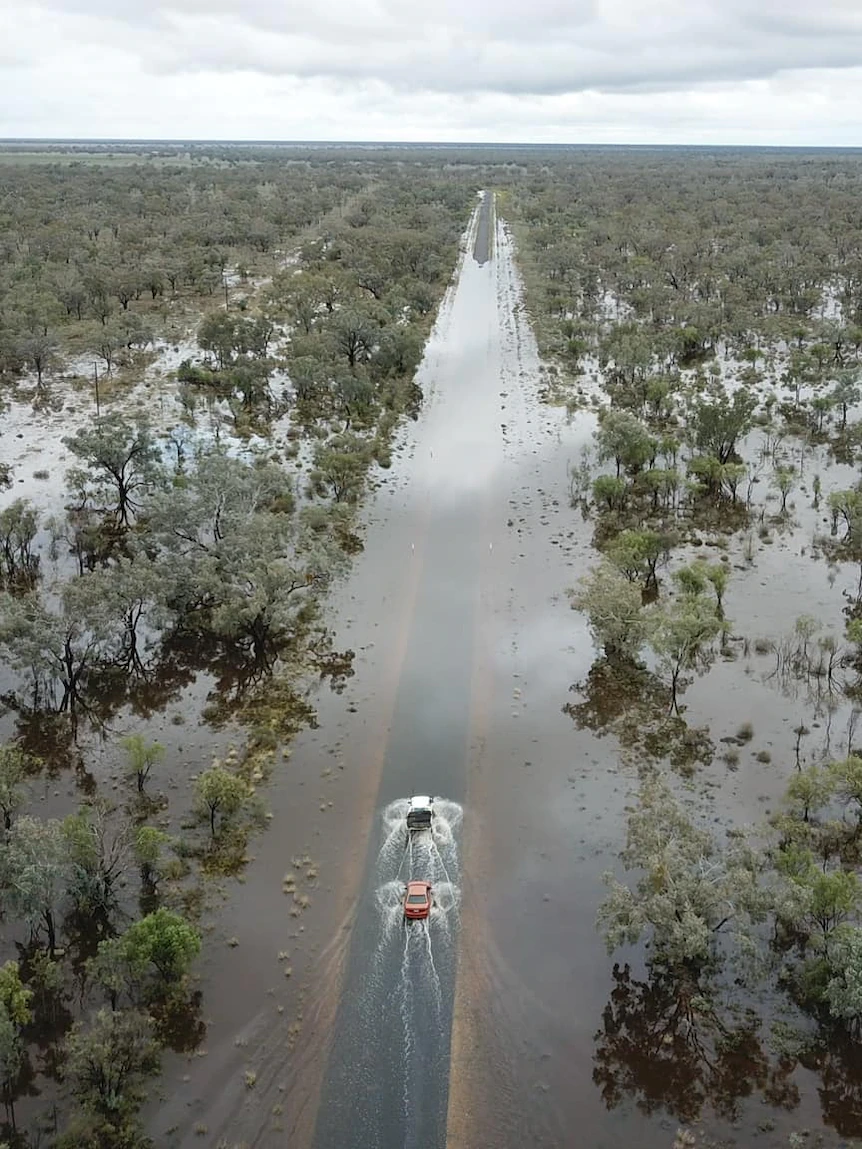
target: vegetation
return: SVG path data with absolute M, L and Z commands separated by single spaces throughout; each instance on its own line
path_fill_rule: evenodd
M 566 709 L 580 726 L 616 735 L 624 761 L 637 766 L 641 789 L 599 919 L 610 952 L 636 946 L 613 971 L 614 987 L 597 1036 L 594 1079 L 609 1107 L 633 1097 L 642 1113 L 663 1110 L 685 1123 L 697 1122 L 705 1109 L 736 1122 L 750 1093 L 790 1110 L 801 1100 L 793 1072 L 800 1064 L 819 1073 L 823 1120 L 845 1138 L 862 1133 L 858 1096 L 860 879 L 857 722 L 862 608 L 860 489 L 831 466 L 859 463 L 862 303 L 858 288 L 862 231 L 850 206 L 862 183 L 862 165 L 853 157 L 606 152 L 565 155 L 506 173 L 503 210 L 518 245 L 529 310 L 544 356 L 544 397 L 594 427 L 592 447 L 568 467 L 571 502 L 593 526 L 594 559 L 569 598 L 592 632 L 597 657 Z M 714 767 L 702 785 L 697 769 L 712 763 L 718 731 L 689 725 L 691 712 L 718 712 L 703 696 L 689 710 L 686 690 L 718 660 L 743 659 L 745 673 L 795 699 L 798 713 L 790 755 L 750 745 L 752 768 L 771 764 L 770 788 L 784 777 L 787 794 L 779 812 L 754 827 L 736 825 Z M 858 586 L 845 592 L 844 616 L 792 618 L 776 636 L 737 634 L 733 616 L 743 612 L 746 582 L 762 548 L 792 539 L 804 522 L 803 562 L 828 558 L 831 578 L 853 563 Z M 720 760 L 734 772 L 754 730 L 743 723 Z M 843 758 L 832 740 L 839 718 L 848 721 Z M 700 1137 L 681 1129 L 679 1144 L 701 1144 Z M 825 726 L 823 742 L 806 741 Z
M 237 872 L 248 858 L 248 840 L 266 822 L 262 789 L 282 741 L 315 715 L 301 695 L 309 674 L 348 675 L 353 652 L 336 653 L 318 615 L 328 587 L 361 545 L 354 517 L 373 469 L 389 466 L 391 441 L 402 415 L 416 417 L 423 397 L 413 378 L 438 303 L 450 280 L 477 185 L 473 169 L 439 175 L 434 155 L 409 172 L 386 155 L 213 148 L 204 156 L 126 157 L 134 162 L 65 164 L 60 153 L 3 165 L 0 174 L 0 405 L 64 411 L 60 466 L 0 504 L 0 651 L 8 673 L 0 764 L 0 871 L 5 947 L 21 957 L 0 967 L 0 1067 L 8 1133 L 17 1144 L 137 1149 L 147 1143 L 136 1114 L 165 1047 L 193 1051 L 205 1032 L 194 969 L 202 944 L 207 879 Z M 248 746 L 200 767 L 153 739 L 150 725 L 202 670 L 216 681 L 203 718 L 215 726 L 234 719 L 249 729 Z M 82 789 L 35 816 L 35 781 L 67 770 Z M 106 744 L 113 774 L 94 767 L 94 733 Z M 28 478 L 3 461 L 0 488 Z M 38 1090 L 22 1123 L 15 1101 Z M 293 888 L 296 915 L 309 900 Z M 50 1132 L 39 1116 L 55 1112 Z

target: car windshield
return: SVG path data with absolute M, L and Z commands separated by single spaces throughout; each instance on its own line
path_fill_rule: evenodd
M 426 896 L 423 894 L 411 894 L 408 898 L 408 903 L 413 904 L 424 903 L 426 900 Z

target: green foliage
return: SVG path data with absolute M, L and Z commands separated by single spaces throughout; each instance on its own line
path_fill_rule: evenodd
M 139 826 L 135 832 L 134 849 L 136 860 L 142 866 L 153 872 L 157 871 L 161 858 L 162 849 L 170 840 L 166 833 L 151 826 Z
M 119 892 L 132 856 L 135 830 L 128 818 L 116 814 L 105 800 L 97 800 L 63 819 L 62 827 L 71 871 L 68 888 L 80 909 L 91 914 L 100 914 L 109 919 L 118 908 Z
M 193 960 L 200 953 L 201 939 L 196 929 L 178 914 L 165 908 L 161 908 L 133 923 L 122 936 L 122 949 L 130 968 L 144 972 L 153 969 L 162 983 L 175 982 L 186 974 Z
M 26 779 L 34 764 L 33 759 L 18 746 L 13 743 L 0 744 L 0 811 L 5 829 L 9 831 L 16 813 L 24 806 L 26 799 Z
M 197 930 L 179 914 L 162 907 L 132 923 L 122 935 L 105 938 L 99 944 L 97 953 L 86 962 L 87 977 L 105 992 L 114 1010 L 125 997 L 133 1006 L 149 1005 L 164 999 L 165 995 L 173 992 L 188 972 L 193 961 L 200 953 L 201 939 Z
M 355 503 L 361 494 L 365 478 L 373 458 L 372 448 L 362 437 L 344 433 L 316 447 L 311 481 L 317 488 L 327 491 L 336 502 Z
M 844 1022 L 858 1025 L 862 1016 L 862 928 L 842 926 L 836 930 L 829 947 L 829 976 L 825 988 L 825 1000 L 831 1016 Z
M 165 759 L 165 748 L 157 742 L 148 743 L 145 737 L 138 732 L 122 739 L 121 743 L 126 751 L 128 757 L 127 772 L 136 779 L 137 792 L 143 795 L 152 766 Z
M 40 513 L 28 499 L 16 499 L 0 511 L 0 588 L 12 590 L 30 588 L 38 577 L 40 566 L 40 557 L 33 549 L 33 543 L 40 527 Z
M 572 608 L 587 613 L 595 642 L 602 647 L 609 659 L 637 659 L 648 634 L 647 615 L 643 608 L 641 590 L 610 562 L 605 561 L 580 580 L 579 589 L 570 592 Z
M 18 962 L 11 960 L 0 966 L 0 1006 L 12 1022 L 19 1027 L 27 1025 L 32 1019 L 32 1012 L 30 1005 L 33 995 L 31 991 L 21 982 Z
M 714 656 L 714 642 L 727 626 L 719 617 L 713 604 L 697 585 L 703 576 L 699 572 L 689 570 L 688 589 L 683 579 L 683 593 L 650 609 L 646 623 L 648 630 L 647 639 L 657 658 L 659 667 L 669 680 L 672 710 L 679 714 L 679 695 L 685 687 L 687 673 L 703 671 L 708 668 Z M 695 585 L 690 585 L 693 577 Z
M 200 816 L 208 821 L 213 841 L 223 833 L 250 798 L 250 792 L 248 786 L 242 778 L 219 765 L 215 764 L 199 776 L 195 784 L 195 790 Z
M 710 400 L 700 398 L 695 401 L 692 408 L 692 431 L 694 444 L 701 453 L 714 456 L 723 465 L 732 460 L 738 440 L 749 432 L 753 424 L 753 415 L 758 402 L 755 394 L 740 387 L 730 398 L 725 392 Z
M 631 581 L 640 583 L 646 588 L 655 587 L 657 580 L 656 570 L 660 562 L 667 561 L 674 540 L 672 536 L 651 529 L 623 530 L 606 549 L 605 554 L 622 572 Z
M 610 408 L 601 412 L 599 426 L 596 434 L 599 460 L 614 459 L 617 478 L 623 470 L 628 474 L 636 474 L 656 455 L 657 442 L 637 416 L 628 411 Z
M 24 1048 L 19 1028 L 4 1006 L 0 1005 L 0 1085 L 8 1114 L 14 1118 L 14 1102 L 12 1088 L 19 1076 L 24 1062 Z
M 829 492 L 828 503 L 836 530 L 839 521 L 843 521 L 845 529 L 844 543 L 853 548 L 853 557 L 862 552 L 862 495 L 862 491 L 855 489 Z
M 143 420 L 132 426 L 125 417 L 115 412 L 96 417 L 92 426 L 81 428 L 73 436 L 62 439 L 65 446 L 84 463 L 85 470 L 69 471 L 70 482 L 98 512 L 112 517 L 118 527 L 127 528 L 141 510 L 142 500 L 163 481 L 160 450 L 147 422 Z
M 625 510 L 629 501 L 630 493 L 629 486 L 624 478 L 607 475 L 599 475 L 593 483 L 593 497 L 596 504 L 610 512 L 621 511 Z
M 817 814 L 827 805 L 835 790 L 835 776 L 829 771 L 817 766 L 810 766 L 806 770 L 795 773 L 787 786 L 786 797 L 793 818 L 801 818 L 803 822 L 807 823 L 812 814 Z
M 792 466 L 778 466 L 774 471 L 772 477 L 772 484 L 779 494 L 781 498 L 781 504 L 780 513 L 785 514 L 787 499 L 795 484 L 796 478 L 796 469 Z
M 132 1011 L 117 1012 L 103 1009 L 97 1012 L 86 1026 L 81 1022 L 74 1023 L 66 1042 L 67 1058 L 64 1073 L 78 1103 L 98 1117 L 108 1119 L 127 1117 L 137 1109 L 144 1097 L 142 1086 L 146 1079 L 158 1072 L 160 1065 L 159 1047 L 152 1034 L 153 1022 L 148 1016 Z
M 49 952 L 53 955 L 56 945 L 56 917 L 68 887 L 71 870 L 62 824 L 55 819 L 43 820 L 22 814 L 15 822 L 0 846 L 0 871 L 7 909 L 14 916 L 25 920 L 33 935 L 45 931 Z
M 642 872 L 632 888 L 621 883 L 609 873 L 604 878 L 611 892 L 600 910 L 599 921 L 610 953 L 624 943 L 635 944 L 646 932 L 654 954 L 671 965 L 702 964 L 716 955 L 716 936 L 727 929 L 740 933 L 765 916 L 769 901 L 761 883 L 762 860 L 739 840 L 722 849 L 707 830 L 694 825 L 662 776 L 655 773 L 642 782 L 638 802 L 628 818 L 626 846 L 621 855 L 625 869 Z

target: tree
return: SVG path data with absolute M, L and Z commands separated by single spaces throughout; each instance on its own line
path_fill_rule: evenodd
M 152 908 L 152 903 L 157 894 L 158 886 L 164 871 L 162 849 L 169 841 L 168 835 L 154 827 L 141 825 L 137 830 L 134 843 L 135 857 L 139 867 L 142 887 L 140 906 Z
M 27 922 L 33 936 L 45 929 L 49 954 L 53 958 L 57 939 L 57 913 L 65 895 L 70 876 L 70 865 L 62 824 L 54 819 L 45 821 L 25 815 L 19 818 L 8 832 L 0 850 L 0 868 L 7 905 L 11 913 Z
M 193 624 L 240 647 L 262 669 L 269 669 L 282 648 L 295 637 L 311 598 L 327 584 L 343 558 L 334 540 L 312 537 L 308 531 L 298 536 L 288 515 L 260 512 L 249 518 L 242 531 L 223 539 L 212 553 L 199 557 L 189 565 L 184 594 L 190 595 L 197 611 L 196 620 L 186 612 L 186 625 Z M 177 609 L 184 609 L 181 600 L 173 600 Z
M 625 510 L 628 502 L 630 493 L 628 484 L 624 478 L 607 475 L 599 475 L 593 482 L 593 499 L 598 506 L 613 512 Z
M 840 431 L 846 430 L 848 412 L 849 408 L 856 405 L 862 397 L 862 385 L 860 381 L 858 370 L 844 370 L 839 372 L 837 381 L 829 397 L 832 403 L 841 409 Z
M 786 507 L 787 499 L 795 483 L 796 475 L 796 469 L 792 466 L 779 466 L 774 469 L 772 480 L 772 484 L 781 496 L 781 504 L 780 515 L 786 514 Z
M 33 552 L 33 542 L 39 530 L 40 518 L 38 511 L 28 499 L 16 499 L 0 512 L 0 585 L 10 589 L 27 589 L 34 584 L 38 576 L 40 561 L 39 555 Z
M 96 954 L 85 962 L 87 980 L 104 990 L 113 1011 L 118 1009 L 121 996 L 125 994 L 133 1004 L 139 1004 L 143 998 L 142 989 L 145 978 L 145 967 L 132 963 L 130 954 L 122 935 L 104 938 L 99 942 Z
M 827 869 L 806 846 L 791 844 L 778 852 L 775 866 L 784 881 L 777 904 L 776 914 L 778 919 L 791 936 L 802 939 L 804 946 L 812 951 L 817 958 L 825 956 L 828 963 L 832 939 L 838 929 L 851 921 L 858 913 L 862 891 L 859 877 L 855 872 L 837 868 Z M 819 982 L 818 963 L 815 959 L 814 968 Z
M 336 375 L 332 385 L 332 396 L 335 409 L 339 417 L 344 419 L 344 433 L 348 432 L 353 424 L 365 425 L 371 422 L 374 411 L 374 387 L 368 378 L 348 372 Z M 326 450 L 322 445 L 319 450 Z
M 679 714 L 679 695 L 685 687 L 684 672 L 705 669 L 710 665 L 713 653 L 712 644 L 725 627 L 714 606 L 702 592 L 679 594 L 669 601 L 653 606 L 647 621 L 649 643 L 658 658 L 659 666 L 670 678 L 671 710 Z
M 232 819 L 241 809 L 249 796 L 248 786 L 240 777 L 216 764 L 201 774 L 196 781 L 195 788 L 198 805 L 204 817 L 208 819 L 213 841 L 221 834 Z
M 0 1080 L 6 1112 L 14 1132 L 16 1128 L 15 1110 L 14 1106 L 15 1086 L 20 1074 L 24 1060 L 24 1047 L 20 1032 L 21 1027 L 10 1015 L 5 1005 L 0 1004 Z
M 755 394 L 741 387 L 734 392 L 732 399 L 725 393 L 712 400 L 699 399 L 693 404 L 691 412 L 691 428 L 695 445 L 703 454 L 715 456 L 721 464 L 729 463 L 734 455 L 737 441 L 751 429 L 754 412 L 758 402 Z
M 569 592 L 572 608 L 584 612 L 588 615 L 594 639 L 603 649 L 610 660 L 618 659 L 631 660 L 637 658 L 647 637 L 647 618 L 643 609 L 640 589 L 626 578 L 611 562 L 604 561 L 580 581 L 578 590 Z
M 223 369 L 233 361 L 235 352 L 235 324 L 234 317 L 226 311 L 217 311 L 211 313 L 204 318 L 199 326 L 197 336 L 200 347 L 205 351 L 214 355 L 219 369 Z
M 114 620 L 118 632 L 113 649 L 113 660 L 131 675 L 143 675 L 145 668 L 141 637 L 142 619 L 151 633 L 157 632 L 169 614 L 164 605 L 164 599 L 171 581 L 170 572 L 158 558 L 150 558 L 146 553 L 136 553 L 129 557 L 119 556 L 112 566 L 89 571 L 85 580 L 77 583 L 79 590 L 78 598 L 89 618 L 102 612 Z M 84 589 L 88 592 L 86 596 L 92 607 L 84 601 Z
M 127 1115 L 137 1109 L 144 1096 L 141 1088 L 145 1079 L 159 1072 L 161 1051 L 154 1037 L 152 1019 L 135 1011 L 116 1012 L 102 1009 L 98 1011 L 86 1027 L 80 1020 L 73 1025 L 66 1042 L 65 1078 L 77 1100 L 84 1108 L 105 1119 L 114 1119 Z
M 719 618 L 723 618 L 723 609 L 724 597 L 730 578 L 730 570 L 728 564 L 721 562 L 704 564 L 703 571 L 707 580 L 712 587 L 716 597 L 716 610 Z
M 830 975 L 826 985 L 825 996 L 830 1015 L 850 1026 L 858 1033 L 862 1020 L 862 928 L 842 925 L 836 931 L 830 945 L 829 954 Z
M 364 480 L 372 460 L 372 451 L 366 440 L 360 436 L 344 433 L 315 448 L 314 467 L 311 477 L 312 483 L 328 490 L 336 502 L 355 503 L 361 494 Z
M 187 973 L 192 961 L 200 954 L 201 942 L 200 935 L 194 927 L 178 914 L 165 908 L 161 908 L 133 923 L 122 936 L 123 949 L 130 968 L 143 971 L 154 971 L 159 985 L 164 986 L 177 982 Z
M 19 352 L 26 363 L 37 373 L 37 385 L 41 392 L 43 385 L 43 375 L 55 363 L 59 346 L 57 339 L 45 327 L 32 329 L 21 335 L 18 341 Z
M 24 806 L 26 799 L 25 784 L 29 769 L 33 764 L 33 759 L 19 747 L 12 743 L 0 744 L 0 811 L 5 829 L 10 831 L 15 815 Z
M 95 418 L 93 426 L 79 429 L 74 436 L 64 438 L 63 442 L 75 456 L 85 463 L 85 471 L 70 471 L 69 480 L 79 486 L 106 513 L 112 515 L 118 527 L 128 527 L 141 508 L 143 497 L 152 492 L 164 478 L 159 447 L 145 419 L 132 426 L 125 417 L 116 412 Z
M 0 595 L 0 648 L 6 652 L 10 664 L 14 669 L 26 671 L 32 687 L 32 703 L 34 707 L 49 704 L 61 712 L 69 711 L 74 715 L 83 698 L 88 678 L 94 668 L 114 659 L 117 653 L 117 618 L 112 614 L 111 603 L 92 593 L 85 574 L 66 583 L 62 590 L 60 603 L 48 603 L 36 592 L 17 598 Z M 56 695 L 58 686 L 63 690 L 58 701 Z
M 629 411 L 610 408 L 601 413 L 596 437 L 598 448 L 598 456 L 601 461 L 611 459 L 615 460 L 617 478 L 623 470 L 631 474 L 637 473 L 655 456 L 658 444 L 640 419 Z
M 108 314 L 100 314 L 100 324 L 94 325 L 89 345 L 92 353 L 104 362 L 106 374 L 110 375 L 120 353 L 126 344 L 124 329 L 117 320 L 109 320 Z
M 820 811 L 828 802 L 835 792 L 836 780 L 832 772 L 815 765 L 794 774 L 787 786 L 786 796 L 792 819 L 801 818 L 804 823 L 808 823 L 812 815 Z
M 376 365 L 382 372 L 398 377 L 412 377 L 420 364 L 424 348 L 424 335 L 410 326 L 398 326 L 387 327 L 381 332 L 379 349 L 375 359 Z
M 646 590 L 655 588 L 657 584 L 656 570 L 659 562 L 667 562 L 674 539 L 667 534 L 648 529 L 635 529 L 621 531 L 607 548 L 606 553 L 608 557 L 631 582 L 640 582 Z
M 71 870 L 69 888 L 81 910 L 110 920 L 118 906 L 118 889 L 122 884 L 129 864 L 133 856 L 135 829 L 126 816 L 118 817 L 106 801 L 98 800 L 66 817 L 62 824 Z
M 148 505 L 149 527 L 159 543 L 172 553 L 193 559 L 218 550 L 219 544 L 233 536 L 240 536 L 256 513 L 262 511 L 288 515 L 293 511 L 295 502 L 291 481 L 284 468 L 268 462 L 251 463 L 231 456 L 221 447 L 199 451 L 193 467 L 181 485 L 155 494 Z
M 165 753 L 164 747 L 156 741 L 148 744 L 144 736 L 139 733 L 135 733 L 122 739 L 121 743 L 126 751 L 128 757 L 127 772 L 136 779 L 137 793 L 144 794 L 146 783 L 153 765 L 163 760 Z
M 380 338 L 380 326 L 368 312 L 354 308 L 347 308 L 336 313 L 329 322 L 327 329 L 331 346 L 336 353 L 346 358 L 349 368 L 354 371 L 358 365 L 371 359 L 372 354 Z
M 662 775 L 655 773 L 642 782 L 637 804 L 628 817 L 626 844 L 621 856 L 626 871 L 636 870 L 642 873 L 632 888 L 621 883 L 609 872 L 604 878 L 611 892 L 598 913 L 609 953 L 624 943 L 635 944 L 647 931 L 654 955 L 671 966 L 701 966 L 714 955 L 717 935 L 728 929 L 744 936 L 750 923 L 762 921 L 771 902 L 761 880 L 764 861 L 739 838 L 722 848 L 707 830 L 693 825 Z
M 32 1019 L 31 1001 L 34 994 L 21 982 L 18 962 L 11 960 L 0 966 L 0 1005 L 14 1024 L 20 1027 L 29 1023 Z

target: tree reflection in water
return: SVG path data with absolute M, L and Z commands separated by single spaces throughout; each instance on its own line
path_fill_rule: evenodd
M 639 761 L 646 757 L 657 760 L 667 757 L 674 768 L 689 772 L 697 763 L 710 764 L 715 750 L 707 731 L 690 727 L 681 716 L 669 712 L 669 692 L 664 683 L 641 664 L 630 661 L 599 658 L 592 665 L 586 679 L 569 688 L 580 700 L 564 704 L 563 709 L 575 722 L 579 729 L 589 728 L 598 738 L 610 733 L 618 738 L 623 752 Z
M 648 980 L 634 979 L 629 966 L 613 966 L 614 989 L 603 1013 L 603 1025 L 596 1035 L 593 1078 L 608 1108 L 619 1106 L 628 1095 L 643 1113 L 652 1114 L 662 1110 L 686 1124 L 696 1120 L 706 1105 L 721 1117 L 733 1119 L 738 1115 L 740 1102 L 758 1092 L 769 1104 L 792 1110 L 799 1103 L 799 1091 L 791 1077 L 797 1062 L 782 1056 L 772 1063 L 762 1043 L 759 1018 L 747 1010 L 731 1016 L 696 979 L 680 976 L 654 963 L 648 969 Z
M 800 1055 L 800 1063 L 819 1074 L 820 1082 L 818 1088 L 824 1124 L 832 1126 L 841 1137 L 862 1137 L 862 1047 L 845 1033 L 839 1032 L 810 1052 Z

